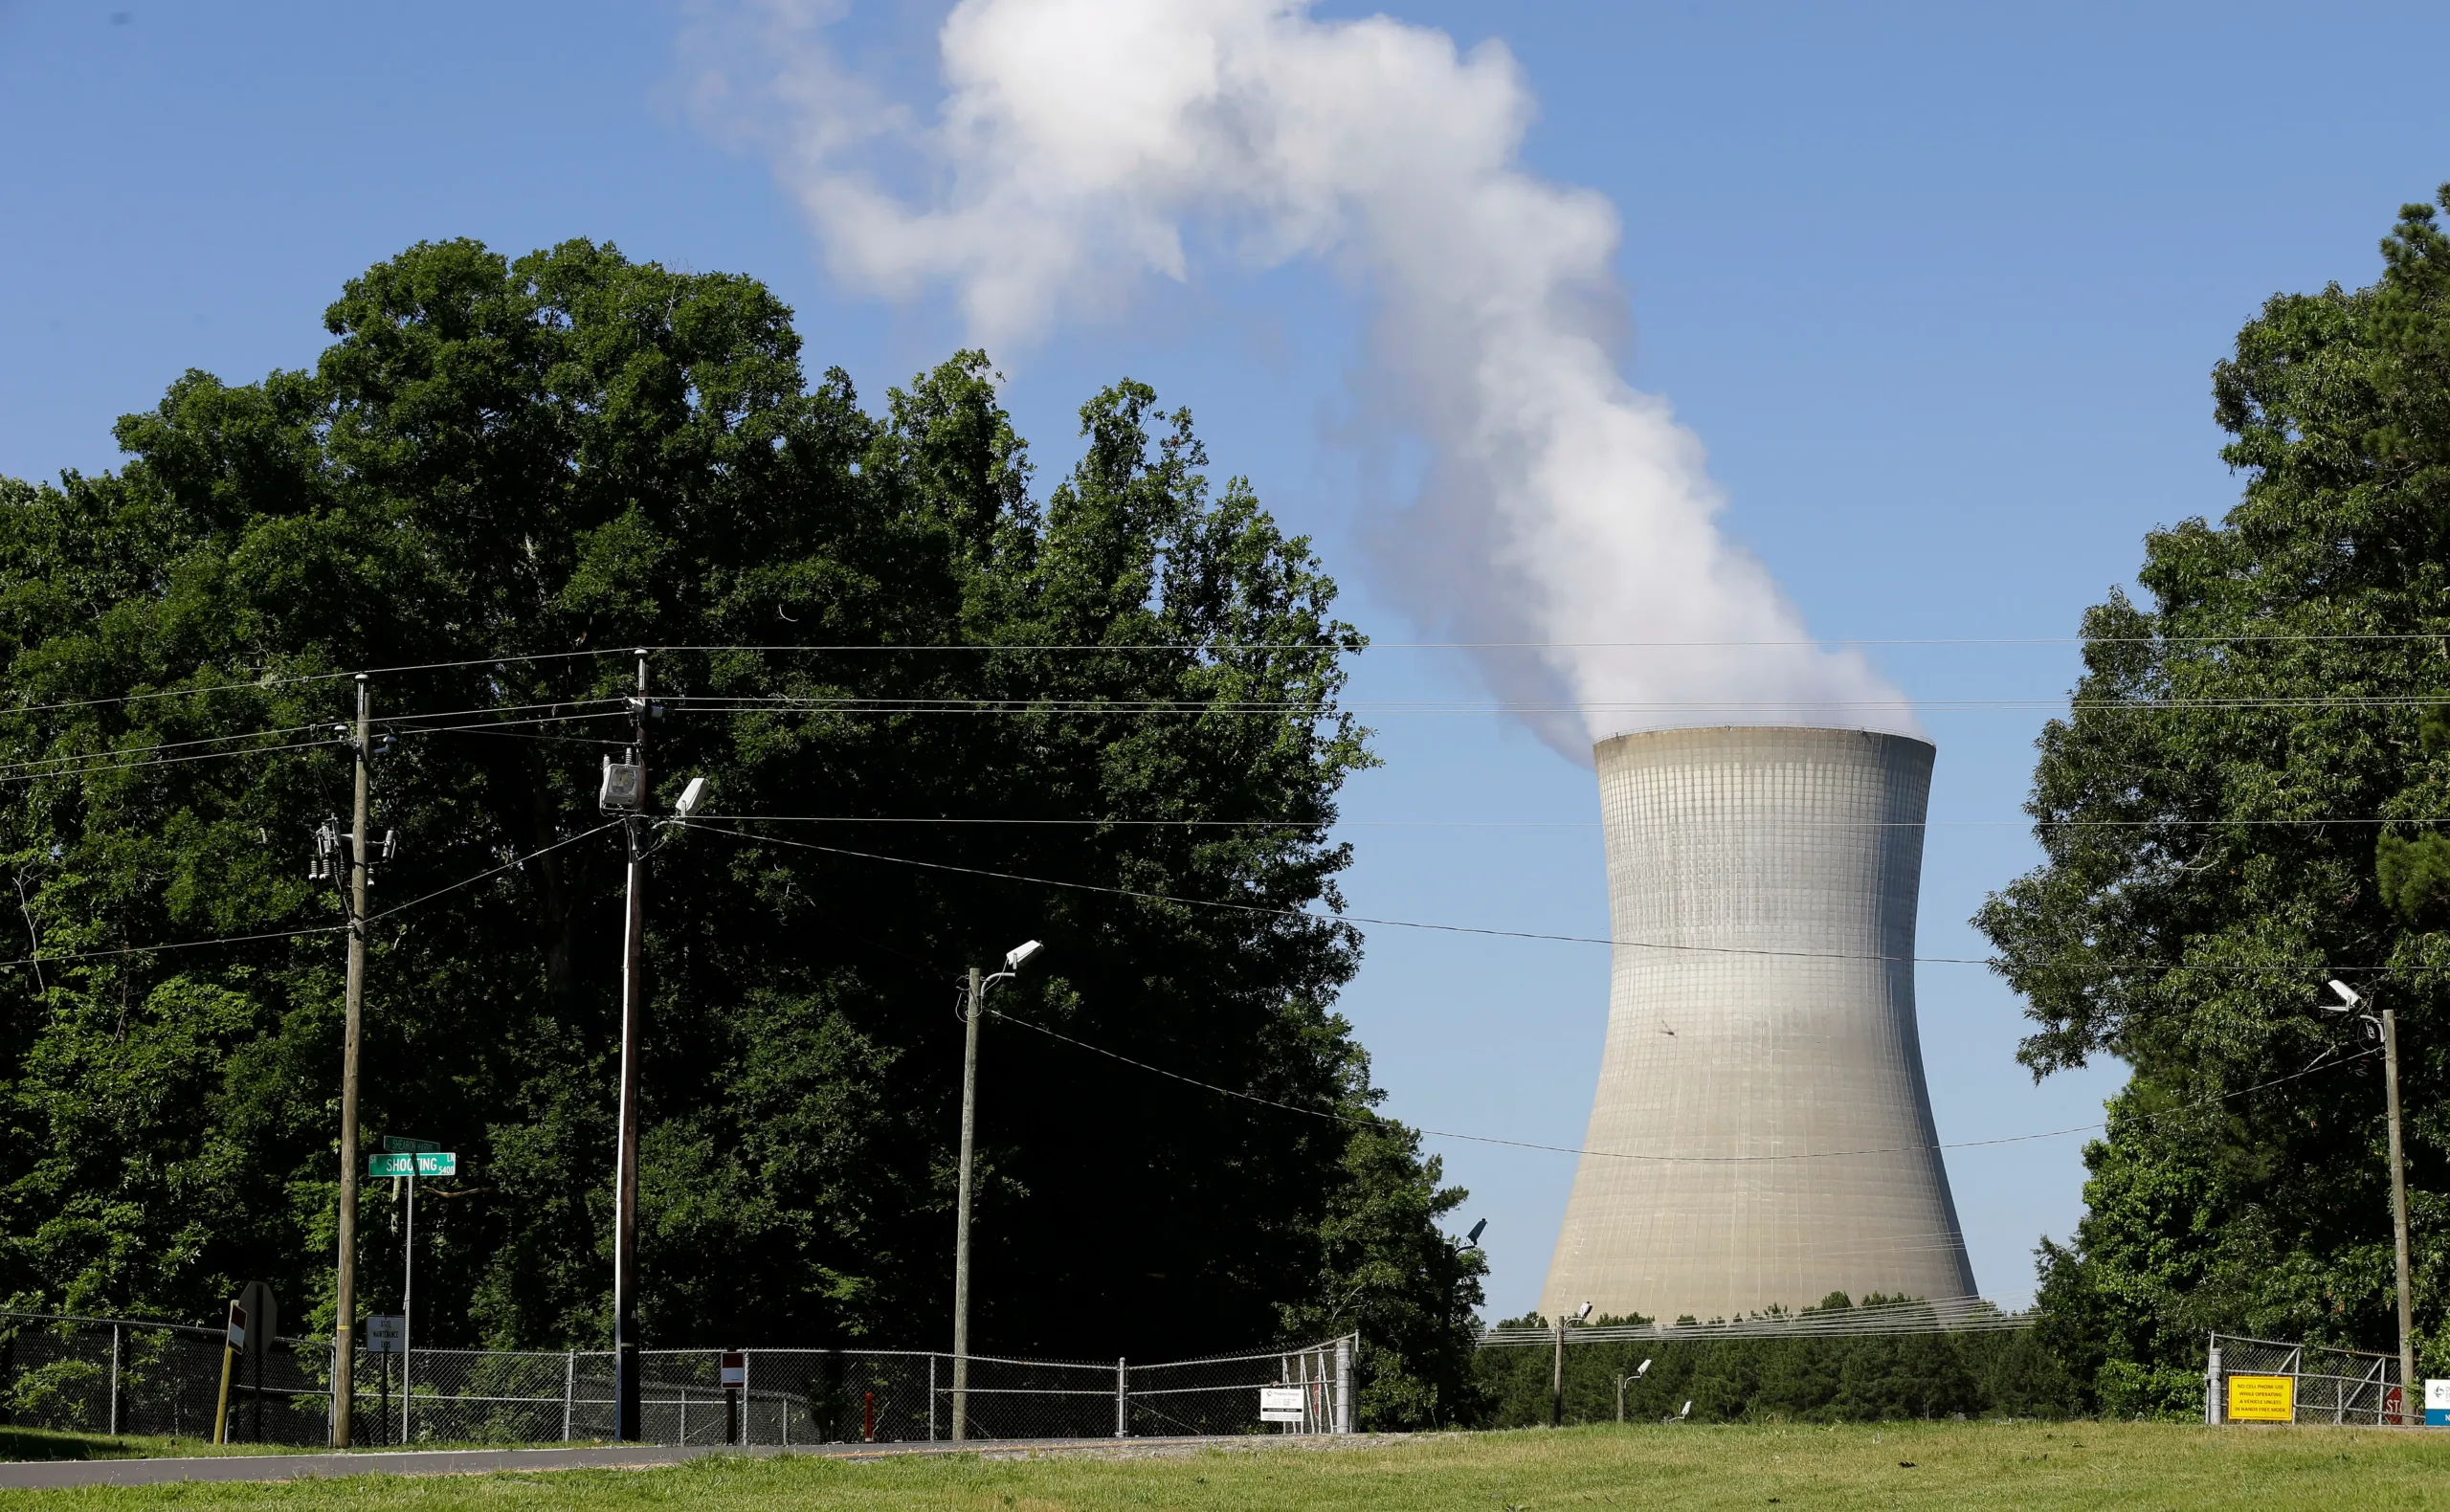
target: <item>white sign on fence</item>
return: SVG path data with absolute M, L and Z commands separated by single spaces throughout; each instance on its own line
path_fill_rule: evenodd
M 405 1317 L 401 1315 L 374 1315 L 368 1317 L 366 1348 L 371 1353 L 401 1353 L 405 1333 Z
M 1302 1424 L 1305 1419 L 1304 1403 L 1305 1390 L 1300 1387 L 1261 1387 L 1259 1390 L 1260 1418 L 1262 1422 Z

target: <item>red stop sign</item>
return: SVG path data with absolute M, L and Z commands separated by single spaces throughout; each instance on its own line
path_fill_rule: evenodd
M 2394 1384 L 2385 1390 L 2382 1400 L 2382 1422 L 2390 1424 L 2401 1424 L 2405 1422 L 2403 1388 Z

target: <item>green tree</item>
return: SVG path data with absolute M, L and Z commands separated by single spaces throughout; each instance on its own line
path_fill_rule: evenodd
M 16 789 L 0 840 L 40 963 L 0 972 L 0 1294 L 55 1306 L 198 1319 L 242 1277 L 274 1279 L 298 1316 L 328 1316 L 342 968 L 335 900 L 301 866 L 309 832 L 347 799 L 348 669 L 376 668 L 375 826 L 400 836 L 379 889 L 368 1010 L 365 1127 L 444 1140 L 464 1163 L 419 1217 L 419 1337 L 440 1343 L 595 1343 L 604 1337 L 620 858 L 592 802 L 599 760 L 624 739 L 635 645 L 657 647 L 650 766 L 664 802 L 687 774 L 710 776 L 718 819 L 678 833 L 653 864 L 643 1211 L 644 1324 L 651 1341 L 946 1345 L 961 1033 L 950 1010 L 958 973 L 1029 936 L 1052 946 L 984 1028 L 978 1338 L 993 1350 L 1150 1355 L 1248 1345 L 1337 1308 L 1359 1249 L 1390 1259 L 1362 1293 L 1460 1327 L 1471 1278 L 1429 1258 L 1453 1200 L 1400 1129 L 1374 1122 L 1366 1058 L 1332 1006 L 1360 944 L 1332 915 L 1348 850 L 1325 838 L 1343 778 L 1371 759 L 1337 697 L 1355 636 L 1306 541 L 1283 537 L 1240 479 L 1214 488 L 1188 415 L 1124 382 L 1081 409 L 1086 455 L 1041 500 L 983 355 L 964 353 L 866 412 L 838 369 L 807 386 L 789 310 L 751 278 L 674 273 L 581 241 L 516 260 L 455 241 L 416 247 L 347 284 L 317 367 L 237 387 L 193 371 L 117 431 L 129 461 L 118 474 L 0 485 L 0 776 Z M 1029 1023 L 1213 1083 L 1358 1121 L 1260 1116 L 1023 1027 Z M 379 1183 L 366 1194 L 368 1304 L 387 1301 L 401 1241 Z M 1453 1342 L 1414 1329 L 1401 1368 L 1461 1390 Z
M 2440 1110 L 2450 1050 L 2442 1041 L 2450 947 L 2438 913 L 2450 808 L 2450 756 L 2425 712 L 2450 696 L 2450 249 L 2429 206 L 2408 205 L 2383 244 L 2384 272 L 2371 288 L 2274 297 L 2215 371 L 2216 415 L 2231 437 L 2221 456 L 2247 478 L 2241 500 L 2218 526 L 2194 519 L 2149 537 L 2140 579 L 2148 604 L 2116 593 L 2085 615 L 2085 670 L 2069 717 L 2045 727 L 2031 803 L 2045 862 L 1992 899 L 1977 918 L 2038 1026 L 2019 1053 L 2038 1077 L 2108 1054 L 2132 1068 L 2103 1138 L 2087 1148 L 2087 1210 L 2070 1245 L 2041 1247 L 2043 1332 L 2110 1412 L 2194 1412 L 2204 1331 L 2214 1327 L 2392 1347 L 2395 1324 L 2380 1059 L 2345 1025 L 2315 1011 L 2326 976 L 2350 978 L 2400 1012 L 2422 1359 L 2450 1368 L 2440 1336 L 2450 1123 Z

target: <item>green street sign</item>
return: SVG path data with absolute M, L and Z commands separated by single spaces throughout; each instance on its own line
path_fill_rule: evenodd
M 456 1175 L 456 1153 L 439 1151 L 374 1154 L 368 1157 L 368 1174 L 371 1177 L 436 1176 Z
M 383 1138 L 382 1145 L 385 1151 L 394 1153 L 417 1153 L 437 1152 L 442 1149 L 438 1142 L 399 1136 L 387 1135 Z

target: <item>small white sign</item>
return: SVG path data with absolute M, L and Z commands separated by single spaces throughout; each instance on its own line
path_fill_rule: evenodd
M 746 1383 L 746 1366 L 744 1351 L 723 1351 L 719 1360 L 719 1379 L 721 1387 L 729 1388 L 745 1387 Z
M 371 1315 L 367 1320 L 367 1350 L 371 1353 L 402 1353 L 406 1331 L 406 1317 L 399 1315 Z
M 1260 1420 L 1264 1422 L 1300 1424 L 1305 1420 L 1304 1402 L 1305 1390 L 1300 1387 L 1261 1387 L 1259 1390 Z
M 2450 1410 L 2450 1379 L 2427 1379 L 2424 1384 L 2424 1406 L 2429 1410 Z
M 245 1307 L 234 1301 L 230 1306 L 227 1325 L 226 1340 L 228 1350 L 244 1352 L 246 1344 L 248 1315 Z

